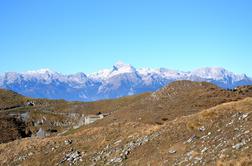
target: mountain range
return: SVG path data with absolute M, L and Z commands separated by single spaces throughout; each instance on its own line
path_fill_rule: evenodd
M 35 71 L 29 71 L 21 73 L 13 72 L 8 72 L 0 74 L 0 88 L 12 90 L 26 96 L 37 98 L 62 99 L 73 101 L 92 101 L 104 99 L 110 99 L 147 92 L 153 92 L 170 83 L 179 80 L 185 80 L 205 82 L 209 82 L 225 89 L 231 89 L 243 85 L 248 85 L 252 84 L 252 79 L 245 74 L 236 74 L 220 67 L 207 67 L 188 72 L 172 70 L 164 68 L 152 69 L 154 68 L 136 68 L 131 65 L 122 62 L 118 62 L 110 69 L 105 69 L 95 73 L 87 74 L 81 72 L 79 73 L 67 75 L 56 72 L 49 69 L 42 69 Z

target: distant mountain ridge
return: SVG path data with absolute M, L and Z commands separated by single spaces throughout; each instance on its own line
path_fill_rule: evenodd
M 8 72 L 0 74 L 0 88 L 10 89 L 26 96 L 38 98 L 61 99 L 69 100 L 90 101 L 115 98 L 152 91 L 155 91 L 164 86 L 172 82 L 179 80 L 204 81 L 212 83 L 223 88 L 228 89 L 243 85 L 252 85 L 252 78 L 251 78 L 244 74 L 235 74 L 223 68 L 217 67 L 210 67 L 202 68 L 189 72 L 177 71 L 164 68 L 153 69 L 151 68 L 142 68 L 138 69 L 128 64 L 122 62 L 118 62 L 110 69 L 106 69 L 93 73 L 87 75 L 83 73 L 79 73 L 68 75 L 63 74 L 47 69 L 43 69 L 35 71 L 29 71 L 21 73 L 13 72 Z

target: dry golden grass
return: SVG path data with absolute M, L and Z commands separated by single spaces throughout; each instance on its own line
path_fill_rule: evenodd
M 248 143 L 249 148 L 241 152 L 237 151 L 232 151 L 232 144 L 236 143 L 233 139 L 236 133 L 234 129 L 242 125 L 244 130 L 251 130 L 251 118 L 244 122 L 236 121 L 231 125 L 234 125 L 226 129 L 226 124 L 231 123 L 234 114 L 241 113 L 248 113 L 252 111 L 252 98 L 245 98 L 246 94 L 240 94 L 236 92 L 226 91 L 207 83 L 195 83 L 188 81 L 180 81 L 165 88 L 154 94 L 146 94 L 117 99 L 86 103 L 76 102 L 54 101 L 39 99 L 39 104 L 35 108 L 43 110 L 44 109 L 56 112 L 77 112 L 85 114 L 101 112 L 112 112 L 112 114 L 104 119 L 70 132 L 63 136 L 58 136 L 41 139 L 36 138 L 19 140 L 5 144 L 0 144 L 0 160 L 2 165 L 10 164 L 11 165 L 56 165 L 63 159 L 65 155 L 71 148 L 84 152 L 83 161 L 78 163 L 80 165 L 91 165 L 93 155 L 102 150 L 109 144 L 113 147 L 119 147 L 144 136 L 157 132 L 161 133 L 158 137 L 132 150 L 123 164 L 128 165 L 174 165 L 175 161 L 184 159 L 189 151 L 193 157 L 197 157 L 201 155 L 201 151 L 206 145 L 210 150 L 203 156 L 208 165 L 224 164 L 249 165 L 251 161 L 252 143 Z M 227 146 L 229 158 L 225 158 L 221 160 L 217 159 L 221 154 L 221 150 L 217 149 L 214 153 L 210 153 L 213 147 L 217 147 L 218 137 L 231 142 Z M 21 161 L 16 159 L 31 152 L 34 154 Z M 208 134 L 211 133 L 208 140 L 203 143 L 200 138 Z M 184 143 L 195 134 L 195 140 L 190 144 Z M 68 139 L 73 140 L 73 144 L 68 146 L 63 143 Z M 41 118 L 44 114 L 36 113 L 33 118 Z M 171 155 L 168 151 L 171 149 L 177 149 L 176 153 Z M 47 117 L 51 120 L 59 120 L 57 116 Z M 207 129 L 203 133 L 198 129 L 203 126 Z M 103 161 L 96 164 L 99 165 L 104 165 Z M 121 141 L 118 145 L 114 144 L 121 139 Z M 219 133 L 217 129 L 221 129 Z
M 28 99 L 28 98 L 22 96 L 12 91 L 0 89 L 0 110 L 2 109 L 15 108 L 13 107 L 23 106 Z

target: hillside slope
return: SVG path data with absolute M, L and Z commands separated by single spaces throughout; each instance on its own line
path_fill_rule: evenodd
M 251 112 L 252 108 L 252 98 L 247 98 L 239 101 L 222 104 L 212 108 L 201 111 L 192 115 L 179 117 L 173 120 L 165 122 L 163 125 L 155 125 L 136 122 L 130 122 L 116 121 L 107 126 L 101 126 L 97 127 L 95 124 L 85 127 L 65 136 L 60 136 L 42 139 L 25 139 L 5 144 L 0 144 L 0 155 L 0 160 L 2 165 L 15 165 L 19 164 L 28 165 L 55 165 L 60 164 L 67 165 L 74 162 L 78 165 L 91 165 L 95 162 L 97 166 L 106 164 L 111 165 L 172 165 L 176 164 L 181 165 L 230 165 L 228 163 L 244 165 L 250 165 L 252 161 L 251 151 L 252 152 L 251 132 L 252 120 Z
M 30 131 L 36 131 L 40 128 L 62 131 L 69 130 L 62 135 L 55 134 L 41 139 L 36 137 L 30 138 L 25 138 L 0 145 L 0 158 L 0 165 L 67 165 L 71 164 L 84 165 L 157 165 L 207 165 L 224 164 L 233 163 L 247 165 L 251 164 L 251 132 L 252 121 L 251 117 L 252 103 L 252 98 L 245 98 L 251 95 L 251 86 L 240 87 L 232 91 L 223 90 L 214 85 L 202 82 L 180 81 L 171 84 L 154 93 L 117 99 L 86 103 L 76 102 L 54 101 L 42 99 L 34 99 L 35 106 L 6 110 L 1 113 L 21 111 L 29 112 L 30 120 L 34 121 L 44 119 L 45 123 L 41 124 L 36 128 L 29 126 Z M 69 113 L 80 114 L 95 114 L 100 111 L 111 114 L 107 117 L 89 125 L 85 125 L 76 129 L 70 129 L 76 124 L 74 120 L 69 118 Z M 69 126 L 62 126 L 57 128 L 53 125 L 57 120 L 59 124 L 67 122 L 71 122 Z M 13 135 L 15 136 L 17 130 L 14 130 Z
M 12 91 L 1 89 L 0 90 L 0 111 L 6 109 L 14 108 L 19 107 L 24 105 L 27 100 L 28 99 L 21 95 L 20 95 L 17 93 Z
M 80 127 L 84 123 L 84 117 L 90 115 L 95 115 L 98 113 L 104 113 L 109 114 L 119 109 L 129 105 L 129 103 L 136 102 L 148 94 L 139 95 L 126 97 L 114 100 L 107 100 L 95 102 L 90 102 L 86 103 L 82 102 L 67 102 L 63 100 L 34 99 L 25 97 L 11 91 L 4 90 L 0 90 L 0 127 L 1 131 L 0 136 L 0 143 L 4 143 L 8 142 L 25 137 L 36 136 L 40 133 L 41 137 L 56 135 L 71 129 Z
M 198 112 L 204 109 L 210 108 L 219 104 L 232 101 L 236 101 L 248 96 L 246 92 L 244 94 L 231 91 L 224 90 L 212 84 L 204 82 L 180 81 L 176 81 L 158 91 L 151 94 L 143 98 L 138 102 L 134 102 L 116 112 L 113 116 L 106 119 L 107 121 L 115 118 L 123 120 L 148 123 L 153 124 L 162 124 L 163 122 L 175 119 L 177 117 L 188 115 Z

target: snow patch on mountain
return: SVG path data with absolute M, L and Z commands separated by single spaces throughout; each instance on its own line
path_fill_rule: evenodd
M 115 64 L 114 64 L 112 69 L 105 69 L 95 73 L 90 73 L 92 74 L 88 75 L 90 78 L 103 80 L 108 79 L 115 76 L 122 74 L 129 73 L 135 73 L 136 71 L 136 69 L 132 66 L 130 64 L 126 64 L 120 61 L 119 61 Z

